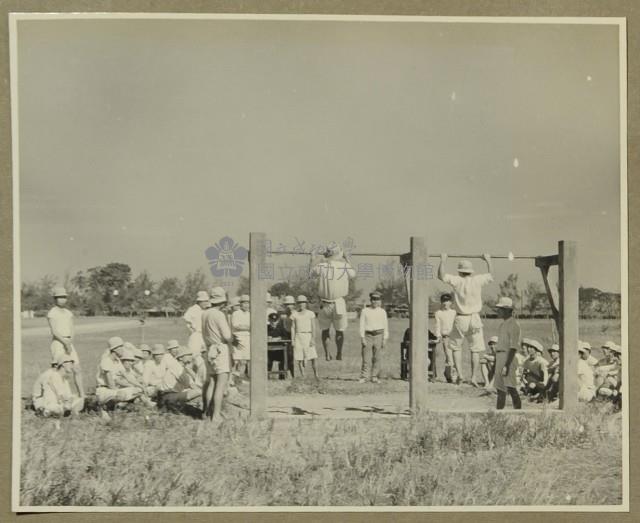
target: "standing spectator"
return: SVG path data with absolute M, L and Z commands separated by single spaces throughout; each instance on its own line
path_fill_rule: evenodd
M 371 306 L 363 309 L 360 315 L 360 333 L 362 352 L 362 359 L 361 372 L 359 382 L 363 383 L 370 377 L 373 383 L 379 383 L 380 367 L 380 357 L 389 336 L 388 320 L 386 311 L 381 306 L 381 295 L 377 292 L 373 292 L 369 295 L 371 302 Z M 371 360 L 371 366 L 368 364 Z
M 356 272 L 344 255 L 341 248 L 333 242 L 324 253 L 324 261 L 315 265 L 310 274 L 318 278 L 318 293 L 322 303 L 318 318 L 321 331 L 322 342 L 326 360 L 330 361 L 332 357 L 328 348 L 328 343 L 330 339 L 330 329 L 332 324 L 335 330 L 336 354 L 336 360 L 342 360 L 342 353 L 344 341 L 344 333 L 348 324 L 346 305 L 344 298 L 349 293 L 349 280 L 356 277 Z
M 250 356 L 250 296 L 245 294 L 240 297 L 240 309 L 232 313 L 231 318 L 231 327 L 233 338 L 232 358 L 234 363 L 234 375 L 239 379 L 246 375 L 250 377 L 250 370 L 249 366 Z
M 435 334 L 437 338 L 437 343 L 441 342 L 445 358 L 445 366 L 444 375 L 447 382 L 453 383 L 452 366 L 455 368 L 456 377 L 461 375 L 461 369 L 457 368 L 455 360 L 453 358 L 451 349 L 449 347 L 449 338 L 453 329 L 456 313 L 455 309 L 452 308 L 452 297 L 450 293 L 445 293 L 440 296 L 441 309 L 435 312 Z
M 490 255 L 484 253 L 483 258 L 487 265 L 488 273 L 474 275 L 474 270 L 472 264 L 469 260 L 463 260 L 459 262 L 456 276 L 445 273 L 445 266 L 447 259 L 447 255 L 443 253 L 438 271 L 438 278 L 453 287 L 455 308 L 457 313 L 451 333 L 449 344 L 456 369 L 461 370 L 461 353 L 464 341 L 466 339 L 471 355 L 471 374 L 470 383 L 474 386 L 479 386 L 475 379 L 476 371 L 480 365 L 480 354 L 485 351 L 483 332 L 483 326 L 480 316 L 482 308 L 482 288 L 493 281 L 491 260 Z M 463 383 L 462 374 L 458 373 L 457 384 Z
M 54 306 L 47 312 L 47 318 L 52 337 L 52 341 L 50 347 L 52 361 L 58 361 L 63 354 L 71 357 L 74 363 L 72 377 L 79 396 L 84 399 L 85 394 L 79 359 L 78 355 L 73 344 L 74 329 L 73 320 L 73 314 L 67 307 L 68 295 L 64 287 L 54 287 L 52 294 L 54 301 Z
M 200 354 L 204 343 L 202 336 L 202 312 L 210 307 L 210 299 L 208 293 L 205 291 L 199 291 L 196 296 L 196 303 L 187 309 L 183 316 L 190 333 L 187 345 L 191 350 L 194 357 Z
M 507 392 L 510 395 L 514 409 L 521 409 L 521 401 L 517 391 L 516 364 L 515 356 L 520 343 L 521 330 L 519 324 L 513 317 L 513 304 L 511 299 L 507 297 L 500 297 L 498 302 L 495 306 L 499 316 L 503 321 L 499 328 L 498 341 L 496 345 L 496 359 L 494 383 L 497 390 L 497 409 L 501 410 L 505 408 Z
M 219 423 L 223 421 L 221 414 L 223 399 L 228 385 L 231 368 L 231 358 L 229 346 L 232 342 L 232 334 L 225 314 L 222 310 L 227 300 L 224 289 L 220 287 L 215 287 L 210 294 L 212 307 L 203 312 L 203 324 L 202 331 L 207 351 L 207 379 L 203 389 L 203 413 L 205 417 L 209 417 L 211 421 Z
M 307 298 L 303 295 L 299 295 L 296 300 L 297 306 L 297 310 L 291 315 L 292 325 L 292 329 L 291 333 L 293 342 L 293 346 L 294 360 L 298 362 L 300 376 L 304 379 L 304 369 L 306 361 L 310 361 L 316 380 L 319 379 L 318 373 L 316 365 L 317 353 L 315 347 L 315 313 L 307 309 Z

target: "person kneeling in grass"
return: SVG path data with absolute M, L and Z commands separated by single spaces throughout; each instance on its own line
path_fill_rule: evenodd
M 501 296 L 495 307 L 499 316 L 503 321 L 499 326 L 498 342 L 496 346 L 495 386 L 497 390 L 497 409 L 501 410 L 505 408 L 507 392 L 510 395 L 514 409 L 521 409 L 521 401 L 517 389 L 517 381 L 516 372 L 517 368 L 516 355 L 520 341 L 521 331 L 519 323 L 513 317 L 513 304 L 511 298 Z
M 124 341 L 118 336 L 108 339 L 108 352 L 103 355 L 99 363 L 96 379 L 97 383 L 96 392 L 96 398 L 103 418 L 108 419 L 109 417 L 106 411 L 106 407 L 124 403 L 132 402 L 144 394 L 144 390 L 137 386 L 131 385 L 125 376 L 126 372 L 121 360 L 124 357 L 129 357 L 129 354 L 125 354 L 124 347 Z M 132 354 L 130 357 L 132 362 L 135 359 Z
M 548 367 L 548 371 L 549 377 L 545 393 L 548 401 L 552 402 L 556 400 L 559 392 L 560 372 L 560 359 L 559 344 L 552 344 L 548 350 L 551 360 Z
M 605 357 L 601 360 L 596 368 L 595 384 L 596 388 L 596 394 L 600 397 L 613 400 L 618 396 L 621 385 L 621 381 L 620 377 L 621 367 L 620 363 L 621 349 L 612 342 L 608 342 L 601 347 L 605 353 Z
M 498 336 L 492 336 L 487 343 L 488 348 L 488 352 L 482 355 L 480 359 L 481 370 L 484 381 L 484 386 L 487 390 L 492 388 L 495 374 L 495 367 L 496 355 L 495 348 L 498 341 Z
M 39 375 L 33 387 L 33 406 L 36 412 L 44 417 L 55 416 L 63 416 L 67 414 L 77 414 L 84 408 L 84 398 L 74 395 L 71 391 L 69 380 L 73 375 L 73 365 L 75 360 L 68 355 L 60 353 L 51 367 Z
M 316 332 L 315 321 L 315 313 L 307 309 L 308 302 L 306 296 L 300 295 L 296 299 L 297 306 L 297 310 L 291 314 L 291 334 L 293 342 L 293 347 L 294 359 L 298 364 L 300 375 L 304 379 L 304 368 L 306 359 L 310 361 L 316 379 L 319 379 L 316 365 L 317 353 L 315 347 L 315 336 Z
M 360 315 L 360 332 L 362 351 L 362 359 L 361 372 L 359 382 L 364 383 L 370 376 L 373 383 L 379 383 L 381 353 L 382 353 L 389 335 L 388 320 L 385 309 L 381 307 L 381 295 L 377 292 L 370 293 L 371 306 L 363 309 Z M 369 365 L 369 360 L 371 360 L 371 368 Z
M 537 340 L 524 338 L 521 344 L 526 347 L 528 353 L 528 357 L 523 364 L 523 380 L 525 387 L 525 394 L 529 395 L 531 400 L 543 401 L 545 398 L 545 393 L 549 377 L 548 370 L 548 362 L 542 355 L 544 350 L 543 347 Z
M 176 354 L 175 360 L 167 359 L 159 394 L 159 404 L 164 407 L 170 409 L 178 409 L 188 403 L 202 396 L 202 388 L 197 385 L 198 378 L 192 368 L 193 358 L 192 350 L 188 347 L 181 347 Z

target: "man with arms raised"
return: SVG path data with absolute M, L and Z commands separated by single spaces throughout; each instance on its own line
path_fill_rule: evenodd
M 445 274 L 445 266 L 447 259 L 447 255 L 443 253 L 438 271 L 438 279 L 452 286 L 454 291 L 454 303 L 456 314 L 449 341 L 449 347 L 452 352 L 455 367 L 459 372 L 462 368 L 461 361 L 461 353 L 464 340 L 467 341 L 471 355 L 471 374 L 470 383 L 474 386 L 478 386 L 475 377 L 477 369 L 479 370 L 481 353 L 485 351 L 483 332 L 483 326 L 480 316 L 483 304 L 482 299 L 482 288 L 493 281 L 491 259 L 489 254 L 482 255 L 488 267 L 488 273 L 474 275 L 474 270 L 472 264 L 469 260 L 461 260 L 458 265 L 458 275 Z M 457 380 L 459 385 L 463 380 L 459 373 Z
M 355 277 L 356 272 L 344 255 L 341 248 L 333 242 L 327 248 L 324 254 L 324 261 L 315 265 L 310 274 L 318 278 L 318 292 L 322 303 L 322 307 L 318 315 L 318 321 L 322 333 L 321 337 L 327 362 L 332 359 L 328 349 L 328 342 L 330 338 L 330 328 L 333 323 L 336 335 L 336 359 L 341 361 L 344 338 L 344 332 L 347 327 L 347 312 L 344 297 L 348 295 L 349 289 L 349 280 Z

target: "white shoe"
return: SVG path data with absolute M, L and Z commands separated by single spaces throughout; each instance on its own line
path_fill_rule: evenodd
M 373 377 L 371 381 L 373 382 L 371 383 L 379 383 L 379 378 L 375 377 Z
M 358 381 L 358 383 L 365 383 L 367 380 L 364 378 L 360 378 Z

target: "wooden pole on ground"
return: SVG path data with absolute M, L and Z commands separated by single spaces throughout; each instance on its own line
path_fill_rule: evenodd
M 426 408 L 427 392 L 427 373 L 426 360 L 428 321 L 428 281 L 427 277 L 428 259 L 426 240 L 422 237 L 412 237 L 410 239 L 410 255 L 411 259 L 410 278 L 410 323 L 411 335 L 410 358 L 410 408 L 413 414 L 418 413 Z
M 577 244 L 573 241 L 560 241 L 558 245 L 559 259 L 559 292 L 560 304 L 559 308 L 560 324 L 559 334 L 560 338 L 561 360 L 560 386 L 559 390 L 560 400 L 560 408 L 567 411 L 575 410 L 578 403 L 578 380 L 577 376 L 578 352 L 578 339 L 579 335 L 578 324 L 579 312 L 578 289 L 577 260 Z
M 251 349 L 250 407 L 250 418 L 259 419 L 266 417 L 267 387 L 267 339 L 266 304 L 267 280 L 260 277 L 262 267 L 266 262 L 266 233 L 250 233 L 249 263 L 250 267 L 249 279 L 250 283 L 250 336 Z

